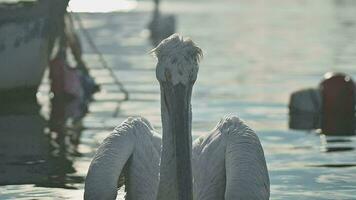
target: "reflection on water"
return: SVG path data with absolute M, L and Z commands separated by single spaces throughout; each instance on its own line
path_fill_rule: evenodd
M 321 135 L 320 140 L 321 138 L 321 151 L 324 152 L 328 153 L 333 152 L 352 151 L 355 149 L 354 144 L 352 143 L 356 142 L 346 136 L 338 136 L 340 137 L 333 136 L 329 136 Z
M 324 167 L 337 168 L 352 167 L 356 167 L 356 164 L 324 164 L 320 165 L 307 165 L 307 167 Z
M 0 167 L 0 185 L 19 184 L 35 184 L 36 186 L 75 189 L 71 184 L 83 182 L 83 177 L 73 176 L 72 174 L 76 171 L 73 165 L 74 158 L 81 155 L 77 151 L 81 130 L 74 126 L 66 124 L 67 119 L 56 116 L 52 112 L 50 120 L 46 120 L 40 113 L 40 107 L 36 104 L 16 104 L 16 112 L 12 109 L 11 103 L 8 108 L 2 108 L 2 112 L 7 114 L 0 114 L 0 128 L 1 132 L 0 149 L 1 154 Z M 67 105 L 61 101 L 53 101 L 52 107 L 59 110 L 64 110 Z

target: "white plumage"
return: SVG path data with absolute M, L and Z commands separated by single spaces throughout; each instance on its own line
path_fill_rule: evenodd
M 113 133 L 104 140 L 97 151 L 91 163 L 85 183 L 85 199 L 116 199 L 120 175 L 124 178 L 127 194 L 127 199 L 155 199 L 157 191 L 158 184 L 161 138 L 158 134 L 154 132 L 149 122 L 142 118 L 129 118 L 119 126 L 114 129 Z
M 125 178 L 126 199 L 135 200 L 233 200 L 239 199 L 254 200 L 260 200 L 269 199 L 269 178 L 263 150 L 257 135 L 246 125 L 236 117 L 227 117 L 220 121 L 214 130 L 206 136 L 197 139 L 192 146 L 191 133 L 191 107 L 190 100 L 192 88 L 197 76 L 199 59 L 202 55 L 201 50 L 190 40 L 185 40 L 176 33 L 162 42 L 154 51 L 158 59 L 156 74 L 161 86 L 162 139 L 153 129 L 149 122 L 143 118 L 129 118 L 116 128 L 112 134 L 107 138 L 99 148 L 90 166 L 85 184 L 85 199 L 116 199 L 120 176 Z
M 263 150 L 257 135 L 237 117 L 231 116 L 223 118 L 212 131 L 207 136 L 199 138 L 193 143 L 193 158 L 194 190 L 194 199 L 198 200 L 221 200 L 225 199 L 230 200 L 240 199 L 253 200 L 260 200 L 269 199 L 269 179 Z

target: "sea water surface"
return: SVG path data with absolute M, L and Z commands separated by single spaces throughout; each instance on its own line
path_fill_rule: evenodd
M 317 86 L 326 71 L 341 71 L 356 77 L 356 2 L 352 0 L 231 0 L 180 1 L 165 1 L 162 6 L 164 12 L 174 14 L 177 20 L 177 31 L 183 35 L 191 37 L 204 51 L 204 57 L 201 63 L 197 82 L 195 83 L 192 100 L 194 137 L 205 134 L 215 126 L 221 117 L 227 114 L 236 114 L 257 132 L 264 148 L 271 182 L 271 199 L 356 199 L 356 137 L 326 137 L 313 132 L 292 131 L 288 127 L 288 103 L 290 93 L 301 88 Z M 73 143 L 73 139 L 64 139 L 62 145 L 49 142 L 41 131 L 41 117 L 38 115 L 27 118 L 16 117 L 38 125 L 40 128 L 17 129 L 18 136 L 1 134 L 2 146 L 0 154 L 4 161 L 0 162 L 0 175 L 13 182 L 0 186 L 0 199 L 81 199 L 83 194 L 84 180 L 88 167 L 97 147 L 113 128 L 129 116 L 141 115 L 147 118 L 159 131 L 161 127 L 160 120 L 159 85 L 155 78 L 155 59 L 148 52 L 153 48 L 148 38 L 147 25 L 151 17 L 151 2 L 138 2 L 132 9 L 111 13 L 80 13 L 81 19 L 103 55 L 130 93 L 130 100 L 118 103 L 122 96 L 110 77 L 108 71 L 102 68 L 97 56 L 82 36 L 84 57 L 93 75 L 101 85 L 102 91 L 95 95 L 95 101 L 90 104 L 90 112 L 83 120 L 84 129 L 75 135 L 77 139 L 74 145 L 65 145 Z M 43 105 L 41 113 L 46 116 L 49 111 L 48 84 L 45 80 L 38 95 L 39 100 Z M 123 195 L 121 190 L 118 199 L 122 199 Z

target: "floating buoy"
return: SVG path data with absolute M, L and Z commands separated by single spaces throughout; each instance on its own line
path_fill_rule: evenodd
M 320 88 L 322 96 L 322 102 L 321 117 L 322 115 L 321 125 L 322 133 L 328 135 L 347 135 L 354 134 L 355 130 L 355 86 L 353 81 L 350 76 L 342 73 L 326 73 L 324 76 L 324 80 L 320 84 Z
M 293 92 L 290 97 L 289 106 L 289 128 L 299 130 L 304 130 L 321 129 L 321 97 L 320 90 L 316 88 L 306 88 L 308 89 L 303 89 Z

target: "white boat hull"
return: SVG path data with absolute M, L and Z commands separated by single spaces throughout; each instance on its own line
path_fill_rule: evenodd
M 48 63 L 47 59 L 48 45 L 48 37 L 45 37 L 46 19 L 39 19 L 20 23 L 14 22 L 0 25 L 0 90 L 9 90 L 17 88 L 37 88 L 42 80 L 45 68 Z

